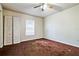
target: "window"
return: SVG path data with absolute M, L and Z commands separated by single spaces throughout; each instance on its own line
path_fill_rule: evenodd
M 33 20 L 26 20 L 26 35 L 30 35 L 28 36 L 32 35 L 35 35 L 35 21 Z

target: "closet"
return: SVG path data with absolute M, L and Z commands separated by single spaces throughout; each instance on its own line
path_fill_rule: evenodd
M 1 4 L 0 6 L 0 48 L 4 47 L 3 46 L 3 12 Z
M 4 45 L 9 45 L 13 44 L 20 43 L 20 31 L 21 33 L 20 28 L 20 24 L 21 26 L 20 21 L 20 17 L 18 16 L 4 16 L 4 40 L 3 38 L 4 42 Z

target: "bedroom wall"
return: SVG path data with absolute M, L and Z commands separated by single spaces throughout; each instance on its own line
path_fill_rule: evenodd
M 46 38 L 57 41 L 67 44 L 68 44 L 79 47 L 79 5 L 75 6 L 71 8 L 65 10 L 57 13 L 53 15 L 51 15 L 47 17 L 44 19 L 45 23 L 44 22 L 45 28 L 45 33 L 44 31 L 45 35 L 45 39 Z
M 3 16 L 2 18 L 3 14 L 2 11 L 3 13 L 2 6 L 0 4 L 0 49 L 3 45 Z
M 24 14 L 17 12 L 5 9 L 4 8 L 4 12 L 3 15 L 6 16 L 16 16 L 20 17 L 21 27 L 20 25 L 21 29 L 21 36 L 20 34 L 21 38 L 20 36 L 21 40 L 21 41 L 25 41 L 33 39 L 42 38 L 43 38 L 43 19 L 41 17 L 37 17 L 26 14 Z M 34 36 L 29 36 L 29 37 L 25 35 L 25 29 L 26 31 L 25 26 L 25 21 L 29 19 L 34 19 L 35 21 L 35 31 L 36 29 L 35 33 L 36 32 Z

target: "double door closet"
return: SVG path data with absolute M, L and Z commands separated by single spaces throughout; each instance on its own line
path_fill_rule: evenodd
M 3 28 L 3 45 L 9 45 L 19 43 L 21 39 L 20 40 L 21 35 L 20 37 L 21 32 L 20 34 L 21 31 L 20 28 L 21 30 L 20 25 L 21 25 L 20 22 L 20 17 L 18 16 L 4 16 L 3 19 L 3 25 L 4 23 Z

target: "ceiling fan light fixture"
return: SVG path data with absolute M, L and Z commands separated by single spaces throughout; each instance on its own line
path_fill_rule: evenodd
M 40 11 L 49 10 L 53 8 L 54 7 L 50 4 L 46 3 L 41 3 L 41 5 L 36 6 L 33 8 L 38 8 L 38 7 L 42 10 Z
M 41 7 L 40 5 L 41 10 L 43 11 L 47 9 L 48 8 L 46 3 L 43 3 Z
M 43 8 L 44 10 L 48 8 L 46 3 L 45 3 Z

